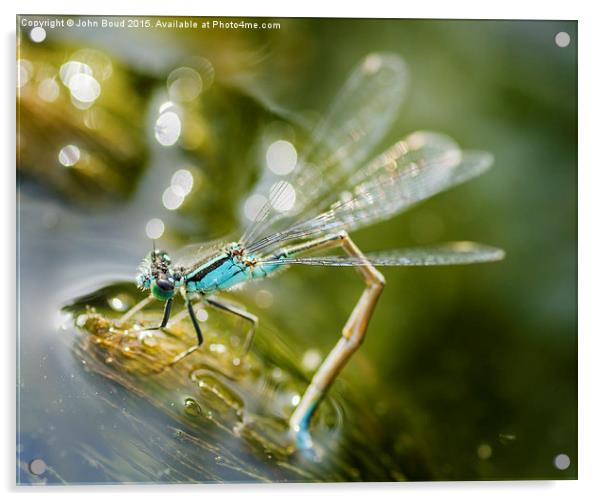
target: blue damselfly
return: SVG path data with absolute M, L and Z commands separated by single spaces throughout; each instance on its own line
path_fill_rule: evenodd
M 404 60 L 393 54 L 380 53 L 367 56 L 351 74 L 330 110 L 313 130 L 292 171 L 271 185 L 242 237 L 236 242 L 221 242 L 189 246 L 172 260 L 167 252 L 152 250 L 142 262 L 137 279 L 138 285 L 152 294 L 133 308 L 122 321 L 132 316 L 154 298 L 166 302 L 161 328 L 167 327 L 175 294 L 181 293 L 197 336 L 196 344 L 175 358 L 173 364 L 195 351 L 203 343 L 203 335 L 193 307 L 195 301 L 241 316 L 251 324 L 244 347 L 249 348 L 257 322 L 257 317 L 218 298 L 218 293 L 250 280 L 267 277 L 288 265 L 345 266 L 357 267 L 365 283 L 365 289 L 342 331 L 342 337 L 319 368 L 289 421 L 300 447 L 308 446 L 310 420 L 324 394 L 364 338 L 369 320 L 385 283 L 384 276 L 375 268 L 381 266 L 421 266 L 466 264 L 501 260 L 505 254 L 502 250 L 473 242 L 455 242 L 419 248 L 364 254 L 349 237 L 350 232 L 388 218 L 440 192 L 481 174 L 491 166 L 493 158 L 488 152 L 462 151 L 451 138 L 436 132 L 415 132 L 397 142 L 369 162 L 368 155 L 383 138 L 397 115 L 407 87 L 408 73 Z M 336 247 L 341 248 L 345 255 L 321 255 L 315 253 Z

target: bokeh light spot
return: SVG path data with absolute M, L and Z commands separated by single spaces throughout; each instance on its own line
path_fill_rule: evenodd
M 184 196 L 177 192 L 170 186 L 163 193 L 162 200 L 163 206 L 169 210 L 174 210 L 180 207 L 184 199 Z
M 153 218 L 147 222 L 145 230 L 146 230 L 146 234 L 148 238 L 153 239 L 159 239 L 163 235 L 165 228 L 164 224 L 162 220 L 158 218 Z
M 272 143 L 268 148 L 266 154 L 266 159 L 268 168 L 277 175 L 286 175 L 293 171 L 297 163 L 297 152 L 294 146 L 290 142 L 283 140 L 279 140 Z
M 192 189 L 194 183 L 194 179 L 192 174 L 189 170 L 185 169 L 180 169 L 174 173 L 171 179 L 171 186 L 174 191 L 180 193 L 184 196 L 188 195 Z
M 258 307 L 265 309 L 269 308 L 273 303 L 273 294 L 269 290 L 263 289 L 259 289 L 255 295 L 255 301 Z
M 380 68 L 382 64 L 382 59 L 380 55 L 376 54 L 370 54 L 365 60 L 363 64 L 363 68 L 364 72 L 370 75 L 376 73 Z
M 280 181 L 273 184 L 270 190 L 270 203 L 274 209 L 280 212 L 285 212 L 291 210 L 294 206 L 296 199 L 296 192 L 291 184 L 285 181 Z
M 71 167 L 77 163 L 81 159 L 81 154 L 80 150 L 77 146 L 73 145 L 65 145 L 60 151 L 58 155 L 58 159 L 61 164 L 66 167 Z
M 87 65 L 91 69 L 92 73 L 91 73 L 98 81 L 103 81 L 110 77 L 113 71 L 111 59 L 101 51 L 89 48 L 85 48 L 77 51 L 73 54 L 72 59 Z
M 188 67 L 180 67 L 170 73 L 167 80 L 167 86 L 169 95 L 174 101 L 189 102 L 197 98 L 203 89 L 203 81 L 199 73 L 193 69 Z
M 261 210 L 264 206 L 268 200 L 263 195 L 257 194 L 253 194 L 247 198 L 244 204 L 243 211 L 246 218 L 251 221 L 256 221 L 260 214 Z
M 33 65 L 28 60 L 24 59 L 18 59 L 17 62 L 17 87 L 21 88 L 27 84 L 33 74 Z
M 43 100 L 47 102 L 54 102 L 58 98 L 60 91 L 59 86 L 54 78 L 46 78 L 39 83 L 38 88 L 38 96 Z
M 478 446 L 477 451 L 477 455 L 480 459 L 485 460 L 490 458 L 492 454 L 492 449 L 490 445 L 486 443 L 483 443 Z
M 322 360 L 322 356 L 320 352 L 316 349 L 308 349 L 304 354 L 302 358 L 302 362 L 301 363 L 303 368 L 308 372 L 316 370 L 320 364 Z
M 162 146 L 170 146 L 176 143 L 181 133 L 181 122 L 179 117 L 174 111 L 169 111 L 160 115 L 157 120 L 155 126 L 155 138 Z
M 93 76 L 85 73 L 79 73 L 69 78 L 68 86 L 74 99 L 82 103 L 92 103 L 99 97 L 101 90 L 100 84 L 98 82 Z
M 86 64 L 79 61 L 72 61 L 65 63 L 61 66 L 59 72 L 60 78 L 64 85 L 68 87 L 71 79 L 76 75 L 80 74 L 84 74 L 92 76 L 92 70 L 89 65 Z

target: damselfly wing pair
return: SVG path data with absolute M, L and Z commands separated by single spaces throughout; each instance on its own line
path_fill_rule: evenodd
M 356 267 L 365 283 L 365 289 L 342 330 L 342 336 L 317 371 L 290 419 L 290 425 L 298 447 L 310 447 L 309 424 L 318 404 L 343 367 L 362 342 L 371 316 L 385 283 L 384 277 L 376 268 L 383 266 L 415 266 L 454 265 L 496 261 L 504 258 L 503 250 L 472 242 L 460 242 L 375 253 L 363 253 L 349 237 L 350 232 L 389 218 L 438 193 L 481 174 L 491 166 L 493 158 L 489 153 L 463 150 L 448 136 L 433 132 L 415 132 L 400 140 L 371 160 L 367 157 L 389 130 L 403 100 L 408 82 L 408 71 L 405 63 L 397 54 L 377 53 L 368 56 L 354 69 L 329 111 L 311 133 L 293 169 L 270 186 L 257 209 L 250 216 L 251 221 L 239 241 L 189 246 L 172 260 L 167 252 L 154 250 L 147 255 L 140 266 L 137 282 L 142 289 L 151 291 L 149 297 L 131 309 L 120 321 L 128 320 L 154 298 L 166 302 L 160 329 L 167 326 L 176 292 L 181 294 L 197 336 L 196 343 L 173 360 L 172 364 L 191 354 L 203 344 L 203 335 L 193 306 L 197 302 L 240 316 L 250 323 L 244 346 L 245 350 L 250 347 L 258 317 L 219 299 L 219 292 L 254 279 L 268 277 L 278 270 L 291 265 L 338 266 Z M 328 255 L 325 250 L 339 247 L 343 255 Z

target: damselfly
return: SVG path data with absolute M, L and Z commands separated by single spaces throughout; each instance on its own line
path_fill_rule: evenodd
M 249 348 L 257 323 L 257 317 L 218 298 L 218 293 L 250 280 L 267 277 L 288 265 L 347 266 L 357 267 L 365 283 L 365 289 L 342 331 L 342 336 L 317 371 L 290 419 L 290 427 L 295 432 L 298 446 L 307 446 L 310 420 L 323 396 L 346 363 L 363 341 L 369 321 L 385 282 L 377 266 L 414 266 L 451 265 L 495 261 L 503 258 L 504 252 L 499 249 L 471 242 L 456 242 L 426 247 L 364 254 L 354 243 L 347 233 L 391 217 L 437 193 L 483 173 L 493 163 L 490 153 L 461 150 L 453 140 L 442 134 L 431 132 L 416 132 L 397 142 L 371 161 L 367 161 L 368 154 L 382 139 L 397 115 L 406 90 L 408 74 L 405 62 L 395 54 L 370 54 L 353 71 L 331 108 L 310 136 L 292 171 L 271 184 L 242 237 L 236 242 L 189 246 L 173 261 L 165 251 L 150 251 L 140 266 L 137 282 L 142 289 L 150 291 L 150 296 L 128 312 L 123 320 L 132 316 L 154 298 L 166 302 L 160 329 L 167 326 L 176 291 L 181 293 L 197 337 L 196 344 L 176 357 L 173 364 L 194 352 L 203 342 L 203 334 L 192 305 L 197 301 L 242 317 L 251 324 L 243 348 Z M 335 247 L 342 249 L 346 255 L 314 255 Z

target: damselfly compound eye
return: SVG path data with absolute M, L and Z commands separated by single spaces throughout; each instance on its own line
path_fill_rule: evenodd
M 172 298 L 174 294 L 174 284 L 166 279 L 160 279 L 158 280 L 153 280 L 150 288 L 153 296 L 157 299 L 162 301 L 166 301 Z
M 170 281 L 166 280 L 160 279 L 156 282 L 158 287 L 164 291 L 172 291 L 174 288 L 174 286 Z

